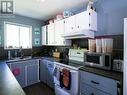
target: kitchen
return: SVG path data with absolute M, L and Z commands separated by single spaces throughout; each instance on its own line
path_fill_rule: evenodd
M 126 60 L 123 63 L 123 58 L 126 59 L 126 39 L 126 30 L 124 20 L 127 16 L 127 12 L 125 11 L 127 7 L 127 0 L 117 0 L 119 1 L 111 0 L 69 0 L 71 1 L 57 0 L 52 1 L 46 0 L 21 0 L 15 1 L 11 0 L 9 1 L 13 1 L 14 6 L 14 12 L 7 14 L 5 10 L 1 11 L 0 18 L 0 73 L 0 95 L 65 95 L 127 95 L 126 88 L 126 63 L 125 65 Z M 12 4 L 12 2 L 8 2 L 4 0 L 0 1 L 1 5 L 1 10 L 5 3 L 8 4 Z M 109 49 L 106 48 L 109 46 Z

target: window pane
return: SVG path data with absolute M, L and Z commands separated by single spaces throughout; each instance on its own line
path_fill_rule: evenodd
M 13 24 L 9 23 L 5 23 L 5 31 L 6 29 L 5 34 L 5 48 L 20 48 L 18 47 L 22 46 L 22 48 L 32 48 L 32 40 L 31 37 L 32 39 L 32 34 L 31 27 L 29 26 L 24 26 L 23 24 L 23 26 L 19 24 L 15 24 L 11 23 Z
M 6 44 L 7 48 L 18 48 L 19 46 L 19 27 L 15 25 L 6 24 Z
M 20 27 L 20 46 L 22 46 L 22 48 L 31 48 L 31 35 L 30 37 L 31 33 L 29 32 L 31 32 L 29 27 Z

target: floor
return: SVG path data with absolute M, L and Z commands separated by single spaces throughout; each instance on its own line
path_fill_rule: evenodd
M 23 88 L 26 94 L 27 95 L 55 95 L 53 89 L 52 89 L 43 83 L 39 83 L 32 85 L 28 87 Z

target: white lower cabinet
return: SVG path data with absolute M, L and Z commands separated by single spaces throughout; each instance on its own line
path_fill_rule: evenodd
M 27 71 L 26 79 L 27 77 L 26 81 L 27 79 L 27 85 L 31 85 L 35 83 L 39 82 L 39 65 L 37 64 L 33 65 L 26 66 L 26 73 Z
M 21 87 L 25 87 L 26 85 L 25 71 L 25 68 L 23 64 L 21 63 L 23 62 L 18 61 L 20 62 L 14 62 L 8 63 L 8 65 L 16 79 L 21 86 Z
M 82 83 L 81 86 L 81 95 L 112 95 L 110 94 L 95 88 L 91 86 L 84 83 Z
M 105 77 L 91 73 L 83 71 L 80 71 L 80 91 L 81 95 L 119 95 L 117 92 L 117 85 L 118 81 Z
M 20 61 L 7 63 L 12 72 L 17 80 L 21 86 L 21 87 L 25 87 L 36 83 L 40 81 L 39 78 L 39 60 L 37 59 L 38 60 L 34 59 L 36 60 L 30 60 Z

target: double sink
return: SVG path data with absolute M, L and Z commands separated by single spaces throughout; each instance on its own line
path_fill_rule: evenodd
M 18 61 L 27 60 L 32 59 L 32 56 L 27 56 L 23 57 L 17 57 L 9 59 L 7 62 Z

